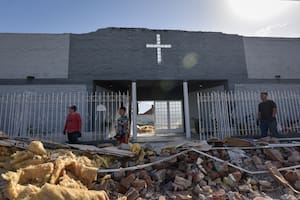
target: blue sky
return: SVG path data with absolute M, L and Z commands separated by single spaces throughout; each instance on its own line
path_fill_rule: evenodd
M 158 29 L 174 29 L 198 31 L 214 31 L 253 36 L 300 37 L 300 1 L 276 0 L 106 0 L 108 1 L 100 0 L 0 0 L 0 32 L 44 33 L 82 33 L 94 31 L 100 28 L 111 27 L 140 27 Z

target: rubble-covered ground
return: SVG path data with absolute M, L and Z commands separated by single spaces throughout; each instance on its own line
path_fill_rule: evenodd
M 99 200 L 114 199 L 128 200 L 157 199 L 162 200 L 166 199 L 183 200 L 193 199 L 236 200 L 253 199 L 257 200 L 270 199 L 295 200 L 300 199 L 300 143 L 280 144 L 275 140 L 268 139 L 261 143 L 253 143 L 243 140 L 228 138 L 223 141 L 210 141 L 212 146 L 205 142 L 186 142 L 167 144 L 124 144 L 119 147 L 95 147 L 84 145 L 61 145 L 36 141 L 29 143 L 6 139 L 0 140 L 0 171 L 1 175 L 0 186 L 0 199 L 44 199 L 59 200 L 68 199 L 72 200 L 87 199 Z M 234 147 L 223 147 L 224 142 L 227 146 L 236 146 Z

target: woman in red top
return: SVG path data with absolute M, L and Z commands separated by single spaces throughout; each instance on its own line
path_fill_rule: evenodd
M 67 134 L 69 143 L 74 144 L 74 143 L 78 143 L 78 138 L 81 137 L 81 133 L 82 123 L 81 119 L 80 114 L 75 111 L 77 111 L 77 107 L 74 105 L 69 107 L 69 113 L 67 116 L 67 117 L 64 129 L 64 134 L 68 133 Z

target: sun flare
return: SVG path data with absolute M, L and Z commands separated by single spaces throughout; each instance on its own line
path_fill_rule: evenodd
M 284 1 L 278 0 L 228 0 L 229 2 L 230 8 L 232 9 L 233 13 L 240 17 L 244 19 L 251 20 L 266 20 L 277 16 L 284 11 L 285 11 L 291 6 L 291 2 Z

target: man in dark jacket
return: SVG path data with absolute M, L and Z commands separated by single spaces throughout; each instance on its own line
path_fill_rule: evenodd
M 260 97 L 262 101 L 259 105 L 258 108 L 258 118 L 261 131 L 261 135 L 262 137 L 266 137 L 268 134 L 268 130 L 270 131 L 271 135 L 272 136 L 276 136 L 278 135 L 277 128 L 276 113 L 277 115 L 277 107 L 274 101 L 268 99 L 268 93 L 266 92 L 262 92 L 260 96 Z

